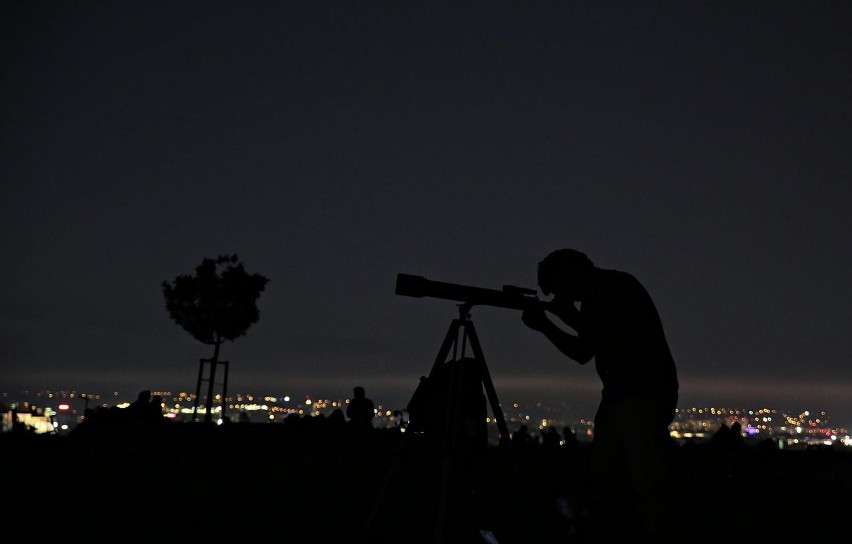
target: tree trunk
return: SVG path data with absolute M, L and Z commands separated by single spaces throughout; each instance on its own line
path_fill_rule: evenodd
M 210 370 L 205 417 L 205 423 L 210 423 L 212 418 L 213 399 L 215 378 L 216 368 L 218 364 L 218 358 L 222 339 L 217 337 L 214 347 L 214 353 L 210 363 Z

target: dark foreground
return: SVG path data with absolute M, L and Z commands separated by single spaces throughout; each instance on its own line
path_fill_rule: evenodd
M 110 542 L 189 538 L 194 542 L 263 539 L 281 542 L 400 544 L 488 542 L 486 530 L 498 544 L 590 542 L 584 527 L 587 448 L 489 448 L 449 454 L 444 446 L 391 430 L 356 435 L 348 428 L 290 428 L 277 424 L 238 423 L 215 427 L 199 424 L 81 427 L 68 437 L 0 434 L 0 459 L 5 526 L 39 542 L 58 537 Z M 847 541 L 852 522 L 852 451 L 785 451 L 747 446 L 733 451 L 694 444 L 680 447 L 675 470 L 684 486 L 684 542 L 758 542 L 812 540 Z M 635 533 L 625 520 L 612 520 L 624 525 L 626 538 Z

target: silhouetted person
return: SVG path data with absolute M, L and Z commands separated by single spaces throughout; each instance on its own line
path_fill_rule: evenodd
M 151 399 L 152 394 L 150 390 L 142 390 L 137 395 L 137 399 L 129 404 L 128 409 L 133 410 L 137 410 L 144 411 Z
M 559 433 L 554 426 L 549 426 L 548 428 L 540 431 L 541 437 L 541 442 L 544 447 L 551 448 L 557 448 L 561 445 L 562 438 Z
M 538 264 L 538 285 L 545 295 L 554 294 L 548 310 L 572 330 L 557 326 L 542 309 L 526 310 L 521 318 L 527 326 L 542 333 L 559 351 L 583 366 L 594 358 L 596 371 L 603 385 L 600 402 L 595 417 L 590 466 L 592 532 L 603 541 L 627 539 L 632 541 L 646 533 L 655 542 L 671 542 L 679 536 L 670 523 L 678 517 L 672 509 L 675 503 L 671 465 L 675 446 L 667 428 L 674 418 L 678 394 L 678 382 L 675 363 L 669 348 L 657 310 L 649 294 L 636 278 L 626 272 L 597 268 L 584 253 L 571 249 L 561 249 L 550 254 Z
M 150 400 L 148 407 L 146 420 L 156 423 L 164 422 L 162 405 L 163 401 L 162 397 L 159 395 L 153 395 Z
M 571 449 L 576 449 L 580 444 L 575 432 L 570 426 L 565 426 L 563 429 L 563 433 L 564 447 Z
M 710 441 L 712 447 L 725 449 L 736 449 L 741 448 L 744 444 L 741 425 L 738 421 L 734 421 L 729 428 L 725 423 L 721 423 L 719 428 L 710 436 Z
M 360 386 L 356 386 L 353 390 L 354 397 L 349 401 L 346 411 L 346 415 L 353 429 L 361 431 L 374 429 L 372 421 L 375 414 L 375 409 L 373 401 L 366 397 L 364 387 Z
M 303 426 L 310 429 L 321 430 L 325 427 L 326 417 L 323 413 L 318 413 L 314 415 L 308 414 L 303 415 Z
M 345 416 L 343 412 L 340 408 L 335 408 L 332 412 L 327 419 L 327 423 L 330 427 L 335 428 L 341 428 L 345 425 L 346 421 Z
M 730 429 L 727 424 L 723 422 L 715 432 L 711 435 L 710 440 L 711 445 L 720 447 L 728 444 L 729 440 L 730 433 Z
M 763 453 L 776 451 L 779 449 L 776 441 L 771 438 L 767 437 L 759 441 L 755 446 L 755 450 Z M 827 446 L 830 448 L 832 446 Z
M 527 425 L 522 424 L 517 431 L 513 432 L 511 436 L 511 441 L 512 443 L 522 447 L 533 445 L 535 442 L 533 437 L 530 433 Z
M 138 423 L 143 423 L 158 424 L 167 421 L 163 418 L 162 401 L 162 397 L 158 395 L 152 395 L 151 390 L 144 390 L 139 392 L 135 401 L 131 402 L 122 415 L 122 420 Z
M 739 448 L 743 446 L 744 442 L 742 432 L 742 424 L 738 421 L 736 421 L 731 424 L 729 436 L 729 441 L 732 447 Z

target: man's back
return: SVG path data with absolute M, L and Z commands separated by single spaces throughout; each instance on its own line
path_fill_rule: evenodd
M 646 394 L 675 403 L 677 398 L 678 384 L 675 364 L 667 342 L 658 312 L 650 296 L 638 280 L 628 273 L 612 270 L 600 270 L 600 287 L 596 297 L 583 303 L 581 310 L 582 322 L 594 346 L 596 368 L 603 384 L 603 398 L 617 398 L 629 394 Z
M 365 397 L 356 397 L 351 399 L 348 405 L 346 414 L 352 423 L 359 426 L 372 426 L 372 421 L 374 414 L 374 403 L 369 399 Z

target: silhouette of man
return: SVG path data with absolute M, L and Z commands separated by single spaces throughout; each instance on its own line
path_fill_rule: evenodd
M 540 430 L 541 438 L 541 443 L 544 447 L 551 448 L 557 448 L 561 445 L 562 439 L 559 433 L 554 426 L 550 426 L 545 429 Z
M 135 422 L 143 422 L 149 420 L 150 406 L 152 395 L 150 390 L 144 390 L 139 392 L 135 401 L 131 402 L 127 409 L 127 420 Z
M 574 430 L 569 426 L 563 427 L 563 431 L 564 447 L 571 449 L 577 449 L 580 445 L 579 439 L 578 439 Z
M 138 392 L 137 399 L 128 406 L 127 412 L 128 420 L 133 422 L 154 423 L 164 423 L 162 407 L 162 397 L 159 395 L 153 395 L 149 389 Z
M 516 432 L 512 433 L 511 438 L 512 443 L 522 447 L 528 446 L 534 443 L 534 438 L 530 433 L 527 425 L 522 424 Z
M 374 404 L 372 400 L 366 397 L 364 387 L 360 386 L 356 386 L 353 390 L 354 397 L 349 401 L 346 411 L 346 415 L 353 427 L 358 430 L 371 430 L 373 427 L 372 421 L 375 413 Z
M 654 542 L 672 542 L 676 537 L 676 528 L 670 524 L 676 516 L 672 509 L 675 503 L 671 462 L 674 445 L 667 428 L 674 418 L 679 388 L 676 369 L 657 310 L 648 293 L 636 278 L 626 272 L 598 268 L 584 253 L 571 249 L 561 249 L 551 253 L 538 264 L 538 285 L 545 295 L 554 294 L 547 310 L 574 331 L 557 326 L 542 309 L 526 310 L 522 316 L 523 323 L 542 334 L 562 353 L 582 365 L 594 359 L 597 373 L 602 383 L 601 399 L 595 416 L 590 465 L 591 501 L 590 505 L 591 531 L 603 541 L 626 538 L 632 541 L 644 535 Z

